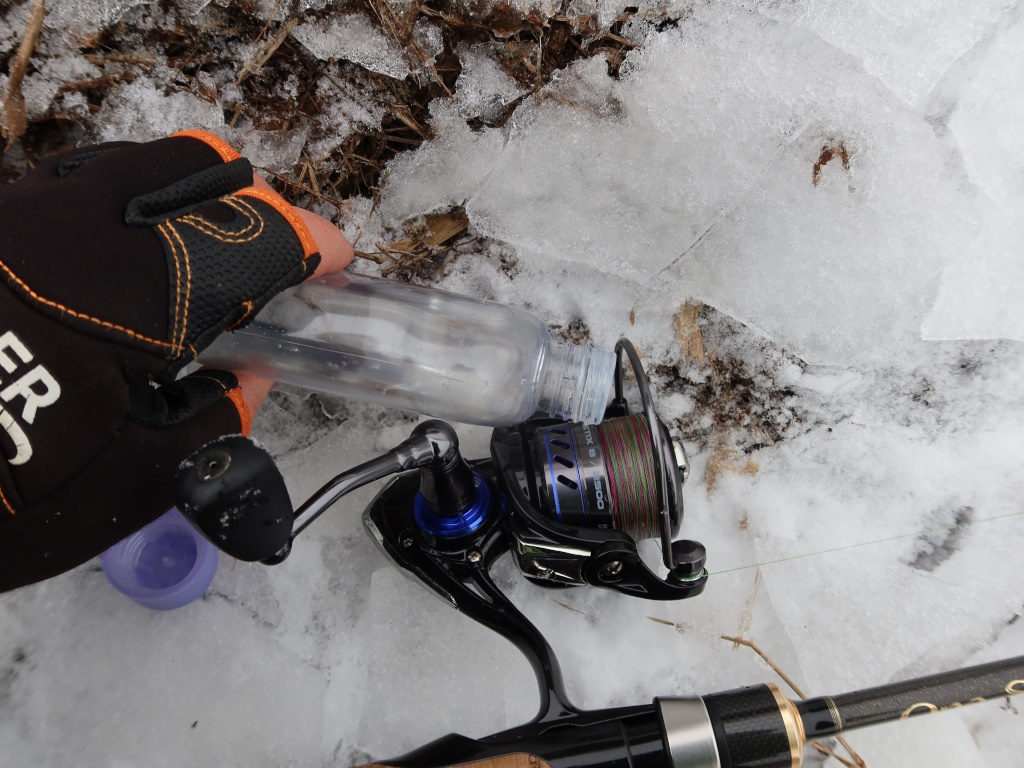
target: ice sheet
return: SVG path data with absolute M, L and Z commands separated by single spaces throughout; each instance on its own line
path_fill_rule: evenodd
M 401 80 L 409 74 L 409 67 L 403 51 L 365 16 L 357 12 L 340 18 L 334 17 L 327 25 L 311 20 L 300 24 L 290 33 L 314 55 L 324 60 L 344 59 L 359 64 L 373 71 Z

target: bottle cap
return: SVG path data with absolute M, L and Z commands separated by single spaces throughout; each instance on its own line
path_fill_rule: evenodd
M 571 419 L 589 425 L 601 423 L 611 395 L 617 358 L 614 352 L 588 346 L 589 354 L 589 365 L 585 367 L 582 382 L 578 413 Z
M 210 585 L 216 572 L 218 555 L 217 549 L 192 527 L 175 507 L 164 515 L 104 552 L 101 559 L 104 572 L 113 587 L 144 607 L 159 610 L 168 610 L 181 607 L 200 597 Z

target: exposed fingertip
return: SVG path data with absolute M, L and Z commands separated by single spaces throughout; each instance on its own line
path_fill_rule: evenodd
M 343 269 L 351 263 L 354 257 L 354 250 L 338 227 L 325 219 L 304 209 L 295 209 L 307 225 L 316 243 L 321 256 L 321 262 L 314 276 L 332 273 Z
M 275 382 L 244 372 L 235 372 L 242 396 L 253 417 L 259 409 L 273 387 Z
M 258 174 L 254 172 L 253 177 L 254 185 L 258 188 L 263 189 L 267 191 L 276 192 L 269 183 L 265 180 Z
M 303 219 L 315 241 L 322 260 L 313 276 L 318 276 L 342 270 L 350 264 L 354 257 L 354 250 L 340 230 L 329 221 L 305 209 L 295 208 L 296 213 Z M 254 173 L 254 186 L 277 194 L 275 190 L 258 174 Z

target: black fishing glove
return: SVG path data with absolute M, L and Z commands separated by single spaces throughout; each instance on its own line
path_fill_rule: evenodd
M 248 431 L 250 416 L 233 374 L 205 369 L 176 381 L 181 369 L 221 332 L 247 323 L 275 293 L 310 276 L 321 259 L 304 221 L 276 194 L 253 186 L 253 167 L 223 142 L 208 133 L 187 132 L 147 144 L 119 143 L 88 147 L 46 160 L 20 181 L 0 188 L 0 592 L 56 575 L 91 558 L 166 511 L 172 505 L 170 485 L 180 462 L 206 443 L 222 435 Z

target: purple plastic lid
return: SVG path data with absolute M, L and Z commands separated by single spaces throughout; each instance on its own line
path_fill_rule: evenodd
M 217 569 L 218 552 L 216 547 L 205 539 L 180 513 L 175 507 L 164 515 L 112 547 L 102 554 L 102 566 L 108 579 L 115 589 L 142 605 L 155 610 L 168 610 L 181 607 L 202 596 L 212 581 Z

